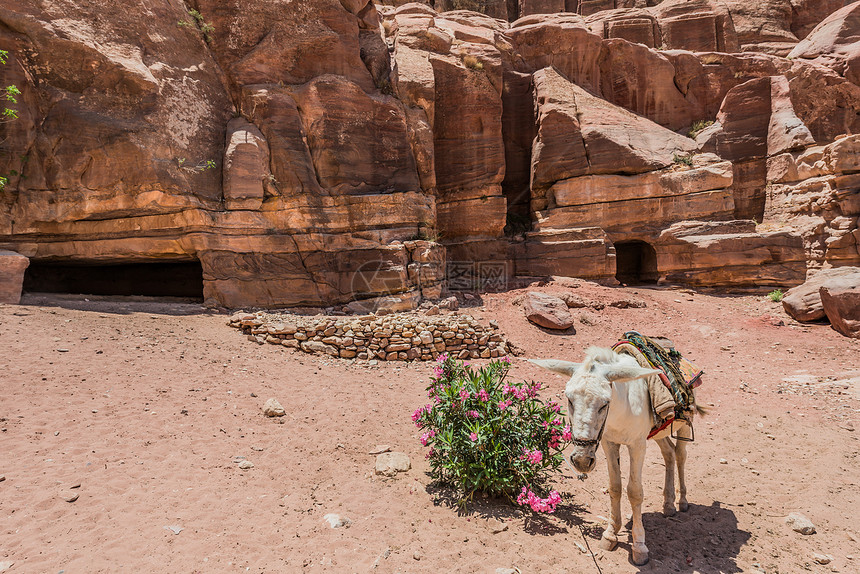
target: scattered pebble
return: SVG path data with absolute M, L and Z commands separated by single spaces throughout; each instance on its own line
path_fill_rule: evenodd
M 507 530 L 509 525 L 497 519 L 491 519 L 489 522 L 490 529 L 493 534 L 498 534 Z
M 254 468 L 254 464 L 251 462 L 247 460 L 243 460 L 238 464 L 238 468 L 242 470 L 247 470 L 253 468 Z
M 332 513 L 324 515 L 323 519 L 328 522 L 329 526 L 333 529 L 342 527 L 346 528 L 350 526 L 351 520 L 347 517 L 343 517 L 337 514 Z
M 185 528 L 178 526 L 172 525 L 168 525 L 163 528 L 172 532 L 176 535 L 178 535 Z
M 394 476 L 399 472 L 407 472 L 411 467 L 411 463 L 408 456 L 404 453 L 398 452 L 388 452 L 377 455 L 375 470 L 376 475 Z
M 373 455 L 378 455 L 387 452 L 391 451 L 391 446 L 386 444 L 381 445 L 377 445 L 367 453 Z
M 786 523 L 790 525 L 794 531 L 806 535 L 816 534 L 816 526 L 806 517 L 800 513 L 790 513 L 786 519 Z
M 63 500 L 70 503 L 75 502 L 79 497 L 79 492 L 73 492 L 69 493 L 64 493 L 62 496 Z
M 0 561 L 0 572 L 3 572 L 9 569 L 14 563 L 14 561 Z
M 812 557 L 816 563 L 824 565 L 828 564 L 833 561 L 833 557 L 827 554 L 813 553 Z
M 63 353 L 69 352 L 69 349 L 63 348 L 58 348 L 57 351 Z
M 285 415 L 285 411 L 281 404 L 274 398 L 269 398 L 266 402 L 263 407 L 263 412 L 265 416 L 270 417 L 280 417 Z
M 417 551 L 413 552 L 413 559 L 417 561 L 420 561 L 422 557 L 421 553 Z
M 723 458 L 721 458 L 720 460 L 719 458 L 719 463 L 722 464 L 728 464 L 728 460 Z

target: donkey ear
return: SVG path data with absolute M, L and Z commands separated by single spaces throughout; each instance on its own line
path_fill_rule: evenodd
M 608 364 L 603 366 L 602 373 L 609 381 L 621 383 L 627 382 L 652 375 L 656 375 L 663 372 L 659 370 L 643 368 L 637 365 Z
M 580 363 L 576 363 L 558 360 L 551 360 L 529 359 L 530 362 L 541 367 L 557 373 L 572 376 L 573 374 L 581 365 Z

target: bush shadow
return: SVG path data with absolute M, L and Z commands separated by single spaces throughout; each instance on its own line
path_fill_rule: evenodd
M 494 519 L 504 523 L 516 520 L 524 519 L 523 531 L 531 535 L 550 536 L 564 534 L 577 534 L 581 532 L 587 536 L 599 538 L 603 530 L 603 526 L 587 522 L 581 517 L 586 511 L 586 506 L 570 501 L 570 495 L 563 495 L 563 499 L 552 515 L 543 515 L 517 505 L 503 497 L 485 497 L 479 493 L 475 494 L 471 500 L 461 505 L 456 489 L 433 481 L 425 487 L 435 506 L 444 506 L 456 510 L 458 516 L 488 520 Z

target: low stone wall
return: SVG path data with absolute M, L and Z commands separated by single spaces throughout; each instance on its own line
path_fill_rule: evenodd
M 455 314 L 428 316 L 416 313 L 398 313 L 379 317 L 371 315 L 346 317 L 310 317 L 262 312 L 252 313 L 237 313 L 231 317 L 228 324 L 246 334 L 250 340 L 260 343 L 278 344 L 311 353 L 319 353 L 344 358 L 391 360 L 431 360 L 446 352 L 461 359 L 474 358 L 497 358 L 507 354 L 507 344 L 494 320 L 486 327 L 469 315 Z

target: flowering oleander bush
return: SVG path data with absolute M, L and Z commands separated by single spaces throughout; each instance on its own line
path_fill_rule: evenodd
M 438 358 L 428 393 L 432 402 L 414 411 L 412 419 L 422 431 L 420 441 L 427 447 L 432 476 L 441 482 L 453 485 L 462 493 L 461 504 L 477 492 L 506 497 L 539 512 L 553 512 L 561 497 L 554 491 L 542 499 L 536 492 L 543 492 L 550 472 L 558 470 L 563 461 L 562 449 L 571 441 L 570 428 L 564 425 L 559 405 L 551 400 L 545 403 L 538 398 L 541 383 L 508 383 L 506 379 L 510 365 L 507 358 L 492 361 L 485 367 L 476 369 L 444 354 Z

